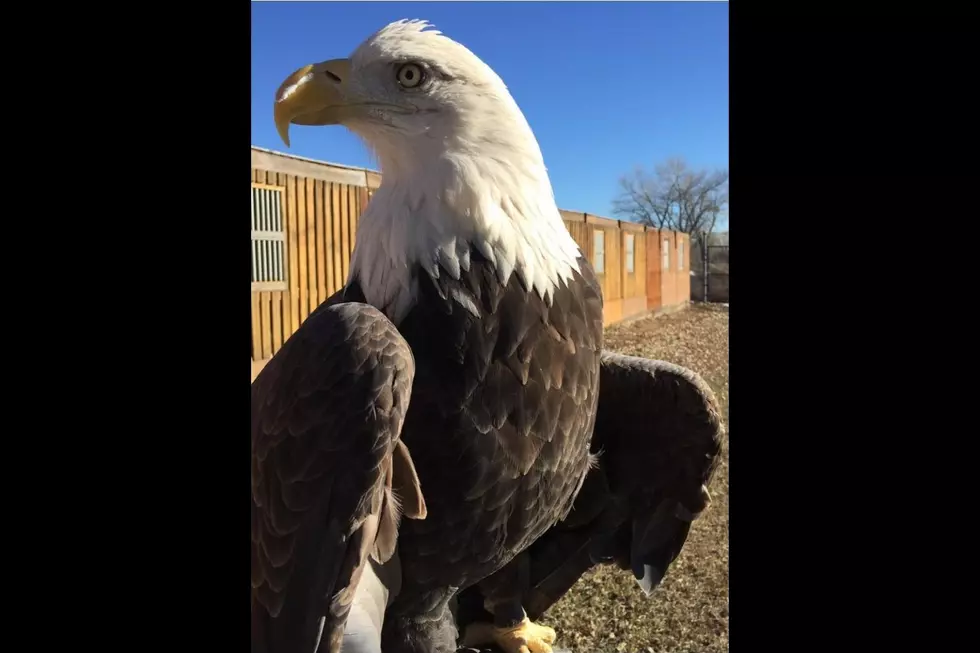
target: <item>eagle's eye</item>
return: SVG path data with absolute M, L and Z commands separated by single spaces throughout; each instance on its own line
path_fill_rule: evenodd
M 397 80 L 400 85 L 405 88 L 415 88 L 423 81 L 424 75 L 423 69 L 419 65 L 412 63 L 403 64 L 398 70 L 397 75 Z

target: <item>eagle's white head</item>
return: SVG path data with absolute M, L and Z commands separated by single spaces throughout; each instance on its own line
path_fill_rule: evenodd
M 565 283 L 578 268 L 579 249 L 562 222 L 539 147 L 527 121 L 499 76 L 471 51 L 420 21 L 395 21 L 370 37 L 347 59 L 330 60 L 297 70 L 281 85 L 276 95 L 275 120 L 281 136 L 288 145 L 288 124 L 311 125 L 342 124 L 363 138 L 379 159 L 383 181 L 360 220 L 349 280 L 357 279 L 368 300 L 397 322 L 412 304 L 416 288 L 409 272 L 417 262 L 432 276 L 440 275 L 439 266 L 455 277 L 469 266 L 470 245 L 496 264 L 498 278 L 504 283 L 516 272 L 527 287 L 549 302 L 558 283 Z

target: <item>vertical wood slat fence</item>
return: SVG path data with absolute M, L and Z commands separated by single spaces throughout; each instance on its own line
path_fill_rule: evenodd
M 253 147 L 251 168 L 252 218 L 252 258 L 253 262 L 251 303 L 253 379 L 261 363 L 271 357 L 317 306 L 344 285 L 347 277 L 359 219 L 381 177 L 372 171 L 329 164 Z M 604 320 L 607 325 L 652 310 L 686 304 L 690 296 L 689 242 L 686 234 L 653 229 L 632 223 L 561 210 L 562 218 L 573 237 L 596 268 L 604 295 Z M 668 243 L 669 262 L 662 254 L 664 240 Z M 685 269 L 677 269 L 682 257 Z M 679 247 L 686 251 L 678 257 Z

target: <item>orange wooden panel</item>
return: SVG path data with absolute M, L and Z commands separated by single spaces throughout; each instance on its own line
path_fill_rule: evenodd
M 588 242 L 589 234 L 588 225 L 583 221 L 571 221 L 565 220 L 564 223 L 566 228 L 581 250 L 585 257 L 591 259 L 589 253 L 590 243 Z
M 309 268 L 307 239 L 308 235 L 308 228 L 306 194 L 306 185 L 303 178 L 297 177 L 296 182 L 297 227 L 297 241 L 298 265 L 299 313 L 301 323 L 309 314 Z
M 597 228 L 591 224 L 586 224 L 586 228 L 588 248 L 588 259 L 594 268 L 597 280 L 601 288 L 604 300 L 610 297 L 607 278 L 609 269 L 608 248 L 608 244 L 609 236 L 604 229 L 598 228 L 604 235 L 604 244 L 603 251 L 604 253 L 602 270 L 595 269 L 596 262 L 595 257 L 595 235 Z
M 334 210 L 332 197 L 333 193 L 333 184 L 329 182 L 325 182 L 324 209 L 324 233 L 325 261 L 326 293 L 328 297 L 334 292 L 335 268 L 335 256 L 333 250 L 334 246 L 333 227 L 333 222 Z
M 306 226 L 306 256 L 308 272 L 305 284 L 308 289 L 308 313 L 313 312 L 318 305 L 318 290 L 316 280 L 317 273 L 316 264 L 316 213 L 314 180 L 306 177 L 305 182 L 306 214 L 307 219 Z
M 356 244 L 356 238 L 357 224 L 359 220 L 361 210 L 360 205 L 360 189 L 353 186 L 348 186 L 350 206 L 348 230 L 349 228 L 349 252 L 352 253 Z
M 290 297 L 291 293 L 288 291 L 282 291 L 282 306 L 283 342 L 285 342 L 294 332 L 297 326 L 292 322 L 292 318 L 290 308 L 291 302 Z
M 261 320 L 259 304 L 259 293 L 251 292 L 251 333 L 252 337 L 251 352 L 252 360 L 262 360 L 261 330 Z
M 621 267 L 622 281 L 622 295 L 624 299 L 633 297 L 635 293 L 636 265 L 635 248 L 636 234 L 632 232 L 620 231 L 620 239 L 622 250 L 622 256 L 623 262 Z M 633 244 L 634 255 L 633 260 L 634 265 L 633 272 L 629 272 L 627 268 L 628 260 L 628 255 L 627 240 L 631 235 L 634 241 Z
M 349 199 L 350 199 L 349 186 L 345 184 L 339 186 L 340 192 L 340 210 L 339 214 L 341 251 L 341 277 L 337 288 L 342 286 L 348 276 L 349 270 L 350 251 L 349 230 L 349 217 L 351 209 Z
M 620 232 L 614 229 L 606 229 L 605 247 L 606 247 L 606 275 L 608 294 L 605 296 L 612 300 L 622 299 L 622 275 L 621 270 L 623 265 L 622 256 L 621 237 L 618 237 Z
M 316 267 L 317 271 L 316 282 L 318 302 L 322 303 L 328 296 L 327 291 L 326 249 L 327 235 L 325 230 L 327 211 L 327 188 L 328 184 L 320 180 L 316 180 L 314 193 L 316 208 L 315 230 L 316 252 Z
M 633 317 L 647 312 L 647 298 L 642 296 L 635 297 L 625 298 L 622 301 L 622 308 L 621 315 L 622 319 Z
M 296 176 L 286 175 L 279 174 L 279 184 L 286 186 L 287 242 L 290 277 L 288 281 L 289 295 L 289 310 L 292 327 L 294 331 L 301 324 L 301 315 L 299 309 L 299 302 L 301 279 L 298 266 L 299 262 L 297 202 L 296 187 Z
M 283 307 L 283 291 L 274 291 L 270 293 L 271 297 L 272 344 L 273 354 L 279 350 L 284 342 L 283 335 L 282 315 Z
M 645 233 L 636 234 L 636 247 L 637 265 L 636 270 L 637 278 L 636 295 L 646 298 L 647 276 L 647 258 L 646 254 L 647 250 L 647 245 Z
M 648 308 L 652 310 L 660 308 L 663 304 L 662 285 L 660 232 L 656 230 L 651 230 L 646 233 L 647 280 L 646 285 Z
M 668 268 L 663 271 L 662 282 L 662 300 L 663 306 L 673 306 L 676 302 L 676 268 L 677 264 L 676 255 L 674 232 L 665 230 L 661 230 L 661 248 L 667 247 Z M 662 265 L 663 249 L 661 252 L 661 267 Z
M 623 299 L 604 300 L 603 313 L 603 325 L 609 325 L 622 320 Z
M 262 359 L 269 358 L 272 356 L 272 339 L 271 316 L 271 300 L 269 292 L 259 292 L 260 319 L 262 335 L 261 334 L 262 348 Z
M 341 212 L 341 185 L 337 184 L 331 184 L 331 224 L 330 228 L 332 240 L 333 270 L 334 277 L 332 286 L 329 291 L 331 295 L 336 292 L 341 286 L 343 282 L 344 276 L 342 259 L 343 255 L 341 241 L 340 220 Z

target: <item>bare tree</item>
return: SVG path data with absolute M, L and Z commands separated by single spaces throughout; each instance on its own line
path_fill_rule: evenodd
M 727 216 L 728 200 L 728 171 L 691 170 L 682 158 L 672 158 L 657 166 L 652 175 L 640 168 L 620 180 L 621 192 L 614 202 L 614 213 L 619 217 L 657 228 L 687 232 L 700 242 L 702 234 L 712 232 L 719 220 Z

